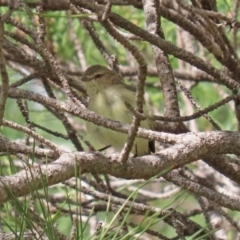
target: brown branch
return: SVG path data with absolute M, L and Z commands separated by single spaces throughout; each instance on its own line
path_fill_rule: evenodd
M 179 48 L 169 42 L 164 40 L 161 38 L 149 33 L 137 26 L 123 18 L 119 15 L 111 12 L 109 15 L 109 20 L 115 24 L 115 25 L 120 27 L 144 39 L 150 43 L 163 50 L 167 54 L 171 54 L 176 57 L 198 68 L 212 76 L 218 79 L 228 87 L 231 89 L 238 89 L 240 85 L 233 79 L 224 74 L 211 65 L 212 64 L 207 63 L 200 58 L 189 52 L 185 50 Z M 89 2 L 85 0 L 72 0 L 72 2 L 79 6 L 87 9 L 97 13 L 102 11 L 101 7 L 94 4 L 89 4 Z M 236 64 L 233 65 L 236 66 Z
M 2 124 L 3 118 L 4 116 L 6 100 L 7 100 L 7 94 L 9 87 L 9 83 L 8 72 L 7 74 L 5 59 L 3 53 L 3 43 L 4 29 L 4 25 L 0 17 L 0 68 L 2 83 L 1 91 L 0 96 L 0 127 Z
M 152 44 L 153 55 L 154 53 L 155 62 L 159 78 L 160 79 L 164 97 L 164 115 L 168 116 L 177 117 L 180 115 L 175 82 L 172 69 L 167 55 L 160 49 L 153 45 Z M 163 39 L 164 39 L 164 35 L 160 26 L 159 21 L 161 21 L 158 9 L 159 7 L 159 2 L 152 0 L 143 0 L 143 9 L 145 13 L 146 17 L 147 28 L 150 33 Z
M 194 107 L 195 107 L 200 111 L 202 111 L 202 109 L 196 101 L 192 96 L 192 94 L 183 86 L 185 85 L 182 85 L 178 80 L 177 82 L 178 84 L 181 89 L 185 95 Z M 206 119 L 211 123 L 216 130 L 221 130 L 220 126 L 208 115 L 206 113 L 202 115 L 206 118 L 204 119 Z
M 83 151 L 83 146 L 82 148 L 81 144 L 78 139 L 76 131 L 72 126 L 65 114 L 59 111 L 57 111 L 53 108 L 49 108 L 49 106 L 47 109 L 60 120 L 63 124 L 68 134 L 68 137 L 72 142 L 78 151 Z M 46 78 L 42 78 L 42 82 L 45 89 L 49 97 L 56 99 L 56 98 L 53 92 L 49 83 Z
M 174 121 L 172 122 L 179 121 L 189 121 L 200 117 L 204 115 L 205 114 L 217 109 L 218 108 L 231 101 L 240 97 L 237 95 L 230 95 L 224 99 L 212 105 L 189 116 L 177 117 L 171 117 L 153 116 L 154 121 L 155 120 L 166 121 Z
M 141 167 L 142 163 L 135 161 L 136 166 L 133 166 L 130 162 L 128 167 L 124 168 L 121 163 L 107 158 L 100 154 L 72 153 L 64 154 L 55 162 L 44 166 L 38 167 L 36 166 L 22 171 L 10 177 L 9 176 L 1 178 L 0 191 L 0 202 L 1 204 L 7 201 L 12 196 L 7 194 L 10 192 L 17 196 L 21 196 L 41 188 L 43 187 L 43 179 L 45 179 L 45 183 L 49 186 L 68 179 L 75 175 L 75 170 L 76 164 L 80 167 L 82 173 L 90 171 L 93 172 L 100 170 L 100 171 L 125 172 L 125 175 L 130 175 L 133 169 Z M 225 207 L 236 210 L 239 210 L 239 202 L 236 200 L 227 198 L 227 197 L 218 193 L 204 189 L 200 191 L 197 185 L 190 181 L 172 173 L 167 174 L 168 179 L 183 183 L 185 187 L 186 182 L 191 182 L 189 186 L 194 186 L 188 190 L 198 191 L 199 194 L 213 200 L 217 203 L 222 203 Z M 171 213 L 176 217 L 177 212 L 173 210 L 168 210 L 158 211 L 158 209 L 140 204 L 134 203 L 134 205 L 130 203 L 125 203 L 125 200 L 112 197 L 112 201 L 116 204 L 126 204 L 132 207 L 136 206 L 134 211 L 139 212 L 145 212 L 148 210 L 162 214 Z M 109 202 L 109 196 L 100 192 L 97 196 L 102 196 Z M 156 167 L 149 163 L 144 166 L 152 170 Z M 187 221 L 189 225 L 191 221 L 186 218 L 183 215 L 180 219 L 184 222 Z M 91 191 L 91 195 L 95 195 L 96 191 Z M 89 190 L 86 190 L 89 194 Z M 213 193 L 212 195 L 207 193 Z M 85 188 L 81 189 L 85 190 Z
M 230 206 L 234 208 L 234 209 L 238 208 L 235 204 L 239 205 L 238 200 L 238 199 L 233 200 L 233 199 L 220 193 L 218 193 L 199 184 L 181 176 L 178 172 L 179 171 L 175 170 L 163 176 L 167 179 L 167 180 L 172 182 L 177 185 L 189 190 L 189 189 L 196 194 L 204 197 L 214 202 L 219 204 L 221 206 Z
M 35 156 L 40 157 L 48 158 L 53 159 L 57 158 L 59 155 L 58 153 L 51 151 L 53 150 L 48 150 L 39 148 L 35 148 L 27 146 L 22 144 L 18 144 L 10 141 L 6 138 L 2 136 L 0 136 L 0 150 L 3 151 L 7 152 L 9 154 L 15 154 L 22 153 L 28 156 L 33 157 Z
M 6 120 L 3 120 L 3 126 L 5 126 L 19 131 L 23 132 L 28 135 L 32 137 L 41 143 L 42 143 L 47 146 L 52 150 L 58 154 L 61 152 L 58 147 L 48 140 L 38 134 L 30 129 L 17 124 Z

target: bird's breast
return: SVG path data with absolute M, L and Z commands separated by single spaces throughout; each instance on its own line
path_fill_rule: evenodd
M 93 97 L 90 97 L 88 109 L 108 118 L 126 123 L 130 123 L 132 119 L 132 115 L 131 111 L 127 108 L 125 102 L 127 102 L 132 105 L 135 106 L 134 101 L 135 103 L 135 96 L 134 92 L 130 92 L 126 89 L 122 89 L 121 86 L 115 86 L 117 87 L 112 87 L 108 88 L 103 91 L 100 91 L 96 93 Z

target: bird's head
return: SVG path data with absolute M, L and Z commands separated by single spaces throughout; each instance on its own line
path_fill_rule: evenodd
M 96 93 L 116 84 L 121 84 L 121 82 L 122 82 L 120 77 L 116 72 L 105 67 L 100 65 L 94 65 L 90 67 L 84 72 L 82 79 L 83 84 L 84 83 L 86 90 L 90 98 L 92 94 L 96 94 Z

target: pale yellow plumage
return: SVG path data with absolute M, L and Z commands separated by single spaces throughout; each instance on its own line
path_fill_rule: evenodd
M 122 122 L 130 124 L 132 121 L 133 113 L 126 107 L 125 101 L 135 107 L 135 92 L 123 83 L 117 73 L 102 66 L 98 65 L 94 65 L 86 70 L 84 74 L 82 79 L 85 84 L 86 90 L 89 96 L 89 100 L 88 109 L 108 118 Z M 103 127 L 101 127 L 87 121 L 87 130 L 91 141 L 97 143 L 103 147 L 109 145 L 113 146 L 113 148 L 120 152 L 127 140 L 127 134 L 120 133 Z M 145 155 L 150 153 L 149 145 L 149 141 L 147 139 L 137 138 L 136 137 L 134 145 L 132 149 L 132 153 L 139 156 Z M 141 127 L 150 129 L 150 120 L 148 119 L 141 122 Z M 144 108 L 144 112 L 147 116 L 146 108 Z

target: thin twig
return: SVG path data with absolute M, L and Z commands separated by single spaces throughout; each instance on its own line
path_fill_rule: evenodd
M 5 59 L 3 53 L 3 43 L 4 29 L 4 25 L 0 18 L 0 69 L 2 81 L 2 84 L 0 96 L 0 126 L 2 125 L 4 116 L 5 108 L 7 97 L 9 87 L 9 83 L 8 72 L 7 74 Z

